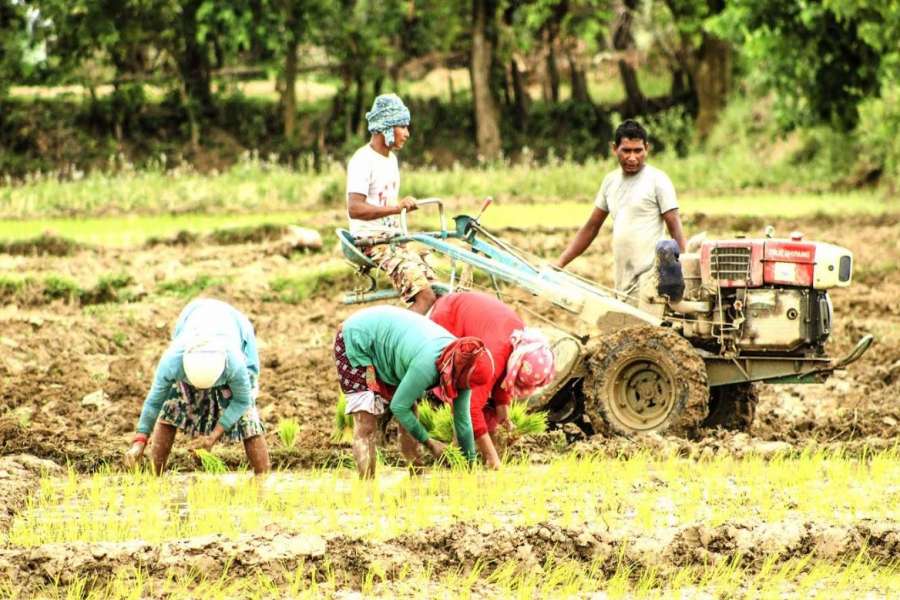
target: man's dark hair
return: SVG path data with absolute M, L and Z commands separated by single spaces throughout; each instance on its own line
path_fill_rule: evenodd
M 617 128 L 615 132 L 614 139 L 615 145 L 619 146 L 623 138 L 634 139 L 639 139 L 643 141 L 645 145 L 648 143 L 648 135 L 645 129 L 637 121 L 629 119 L 622 122 Z

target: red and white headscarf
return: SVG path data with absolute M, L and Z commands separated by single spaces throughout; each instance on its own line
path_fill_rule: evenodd
M 539 388 L 544 386 L 551 382 L 555 374 L 555 358 L 550 346 L 549 341 L 544 334 L 534 328 L 527 328 L 514 331 L 510 338 L 512 343 L 513 349 L 506 366 L 506 375 L 501 383 L 501 388 L 507 392 L 513 399 L 520 399 L 528 397 Z
M 439 373 L 439 384 L 442 399 L 446 402 L 454 400 L 457 396 L 460 390 L 487 383 L 492 380 L 494 371 L 493 357 L 480 338 L 470 337 L 463 337 L 455 340 L 446 347 L 436 362 L 436 367 Z

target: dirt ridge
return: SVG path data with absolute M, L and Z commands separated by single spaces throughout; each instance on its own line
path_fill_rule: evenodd
M 486 574 L 511 559 L 521 564 L 523 570 L 540 569 L 551 560 L 572 560 L 584 563 L 599 563 L 609 576 L 624 562 L 637 567 L 656 568 L 663 572 L 687 566 L 706 566 L 721 561 L 736 561 L 752 572 L 768 558 L 778 556 L 778 562 L 809 556 L 822 561 L 847 562 L 865 552 L 868 558 L 887 564 L 900 555 L 900 523 L 862 520 L 843 526 L 796 520 L 772 522 L 749 520 L 727 522 L 717 526 L 698 524 L 641 535 L 624 532 L 610 532 L 591 524 L 572 529 L 549 521 L 527 526 L 477 526 L 462 523 L 423 530 L 378 543 L 344 536 L 325 538 L 276 528 L 231 539 L 218 534 L 153 544 L 141 541 L 94 543 L 53 543 L 31 548 L 0 547 L 0 580 L 15 581 L 21 591 L 34 591 L 52 583 L 66 584 L 81 576 L 101 583 L 126 568 L 141 567 L 147 577 L 160 577 L 196 571 L 215 578 L 226 572 L 232 578 L 261 573 L 278 580 L 289 575 L 300 566 L 323 574 L 332 569 L 343 585 L 357 586 L 372 568 L 392 578 L 404 568 L 469 569 L 480 563 Z
M 12 521 L 16 513 L 24 504 L 36 487 L 41 476 L 45 474 L 61 475 L 63 471 L 61 467 L 51 461 L 27 455 L 0 456 L 0 532 L 4 531 Z

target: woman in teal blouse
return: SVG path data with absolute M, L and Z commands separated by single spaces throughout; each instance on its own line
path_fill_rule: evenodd
M 372 478 L 375 471 L 375 438 L 377 416 L 383 414 L 388 405 L 404 431 L 438 457 L 443 453 L 444 444 L 430 437 L 413 410 L 416 401 L 429 389 L 440 386 L 448 401 L 452 402 L 455 434 L 465 455 L 470 462 L 476 458 L 469 404 L 471 387 L 489 381 L 493 374 L 494 365 L 490 353 L 478 338 L 457 338 L 429 319 L 411 311 L 391 306 L 376 306 L 359 311 L 346 320 L 338 331 L 335 341 L 334 353 L 340 385 L 346 399 L 346 413 L 354 416 L 354 434 L 353 451 L 360 477 Z M 366 375 L 370 369 L 374 369 L 374 381 Z

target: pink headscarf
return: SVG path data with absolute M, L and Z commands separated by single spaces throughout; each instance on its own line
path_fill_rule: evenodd
M 501 383 L 501 388 L 507 392 L 513 399 L 521 399 L 531 395 L 537 389 L 546 385 L 551 382 L 555 374 L 555 358 L 550 348 L 549 341 L 540 331 L 530 328 L 526 328 L 522 330 L 515 330 L 510 337 L 513 349 L 506 366 L 506 375 Z

